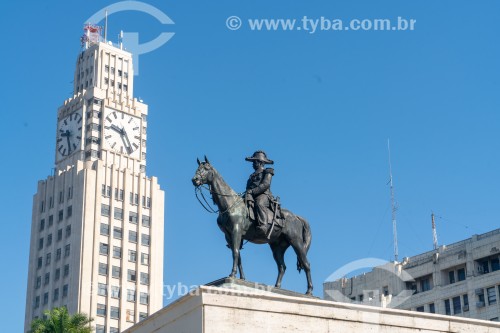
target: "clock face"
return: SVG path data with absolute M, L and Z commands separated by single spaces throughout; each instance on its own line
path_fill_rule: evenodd
M 75 112 L 59 122 L 57 132 L 57 154 L 59 158 L 62 158 L 70 155 L 81 148 L 81 143 L 82 121 L 82 117 L 79 112 Z
M 135 158 L 139 158 L 141 138 L 140 118 L 118 111 L 107 109 L 105 114 L 104 125 L 104 137 L 107 148 L 113 150 L 118 153 L 124 154 Z

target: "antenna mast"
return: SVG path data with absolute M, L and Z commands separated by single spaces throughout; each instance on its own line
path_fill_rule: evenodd
M 394 190 L 392 172 L 391 158 L 390 147 L 390 142 L 388 138 L 388 146 L 389 160 L 390 182 L 391 201 L 392 213 L 393 236 L 394 250 L 394 259 L 396 263 L 398 260 L 398 245 L 397 234 L 396 217 L 396 213 L 397 209 L 395 201 Z
M 431 216 L 432 222 L 433 242 L 433 245 L 435 250 L 439 249 L 438 248 L 438 243 L 436 227 L 435 222 L 435 216 L 433 212 L 432 212 Z
M 107 33 L 108 17 L 108 12 L 109 11 L 105 10 L 105 17 L 104 34 L 104 42 L 107 43 Z

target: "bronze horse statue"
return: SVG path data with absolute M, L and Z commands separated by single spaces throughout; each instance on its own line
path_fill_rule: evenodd
M 269 239 L 256 231 L 255 224 L 249 219 L 249 212 L 242 197 L 238 194 L 227 184 L 205 156 L 205 162 L 197 161 L 199 166 L 192 180 L 194 186 L 199 187 L 205 184 L 208 185 L 212 198 L 218 209 L 217 224 L 224 234 L 228 245 L 232 252 L 233 260 L 232 270 L 229 277 L 234 278 L 239 268 L 240 279 L 245 279 L 243 271 L 240 252 L 244 240 L 257 244 L 269 244 L 278 268 L 278 275 L 275 286 L 280 289 L 282 279 L 286 269 L 284 255 L 290 244 L 297 255 L 297 270 L 304 269 L 307 280 L 307 295 L 312 294 L 313 287 L 310 269 L 310 264 L 307 258 L 307 253 L 311 244 L 311 231 L 308 222 L 303 218 L 294 214 L 286 209 L 282 209 L 282 213 L 285 218 L 281 232 L 277 231 L 272 233 Z

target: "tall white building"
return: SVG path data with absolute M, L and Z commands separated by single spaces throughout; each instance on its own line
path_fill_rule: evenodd
M 486 320 L 499 321 L 500 315 L 500 229 L 496 229 L 450 245 L 442 246 L 434 250 L 404 259 L 403 262 L 391 262 L 384 265 L 375 267 L 372 271 L 349 278 L 343 278 L 333 281 L 325 282 L 323 286 L 325 299 L 342 302 L 349 302 L 370 305 L 449 315 Z
M 26 332 L 32 320 L 43 315 L 43 311 L 65 305 L 70 313 L 81 312 L 93 317 L 97 333 L 112 333 L 124 330 L 162 307 L 164 232 L 164 195 L 156 178 L 145 175 L 148 119 L 148 106 L 133 97 L 133 73 L 132 54 L 101 40 L 99 27 L 86 25 L 83 40 L 84 46 L 76 61 L 73 96 L 65 101 L 57 113 L 57 129 L 55 135 L 55 173 L 44 180 L 39 181 L 33 204 L 25 325 Z

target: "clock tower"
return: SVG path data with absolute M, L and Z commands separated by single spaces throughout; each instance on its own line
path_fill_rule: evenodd
M 82 40 L 82 52 L 77 56 L 73 95 L 58 108 L 55 138 L 55 174 L 39 182 L 33 205 L 25 326 L 27 332 L 32 320 L 43 315 L 43 311 L 65 305 L 70 313 L 81 312 L 93 318 L 97 333 L 118 333 L 160 309 L 162 305 L 164 233 L 164 193 L 160 188 L 157 178 L 146 175 L 148 106 L 133 97 L 134 77 L 132 55 L 120 46 L 102 40 L 99 26 L 85 25 Z

